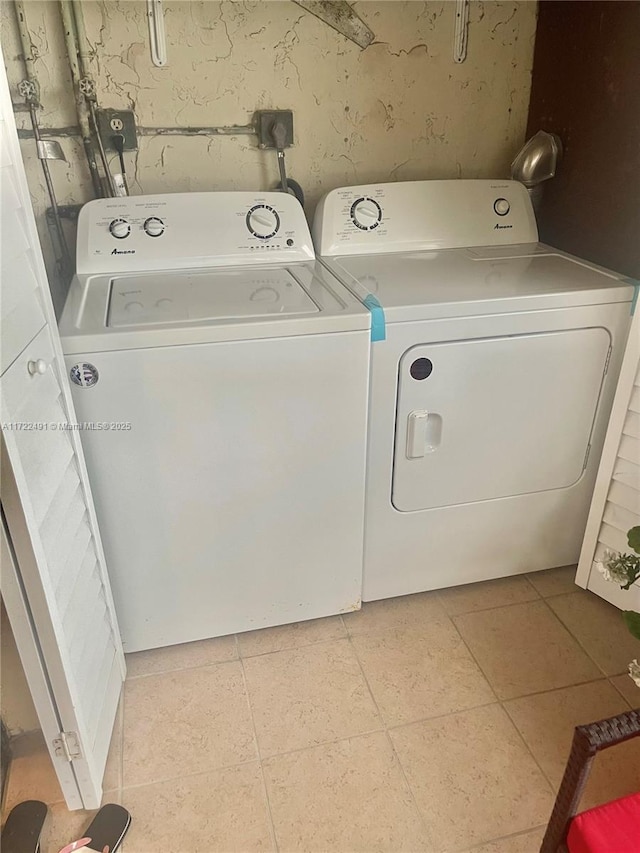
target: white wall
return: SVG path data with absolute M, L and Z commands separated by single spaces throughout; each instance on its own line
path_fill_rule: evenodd
M 364 51 L 289 0 L 260 0 L 256 2 L 196 2 L 164 0 L 169 63 L 162 70 L 151 65 L 144 0 L 84 0 L 85 19 L 94 54 L 93 68 L 101 106 L 133 108 L 141 126 L 246 124 L 256 108 L 293 108 L 296 144 L 287 155 L 289 173 L 305 187 L 310 215 L 320 195 L 335 186 L 359 182 L 429 178 L 506 176 L 510 160 L 523 142 L 528 105 L 537 7 L 534 2 L 471 2 L 468 58 L 462 65 L 452 62 L 454 2 L 357 2 L 352 5 L 374 32 L 377 40 Z M 275 154 L 258 150 L 254 137 L 224 138 L 142 137 L 138 154 L 128 155 L 133 192 L 266 188 L 278 182 Z M 42 91 L 42 124 L 50 126 L 76 125 L 57 2 L 28 1 L 27 15 L 39 56 L 36 65 Z M 50 164 L 61 203 L 82 202 L 91 197 L 87 170 L 78 140 L 61 139 L 70 164 Z M 2 2 L 2 41 L 11 84 L 23 77 L 12 5 Z M 32 142 L 24 142 L 24 151 L 37 212 L 46 206 L 44 187 Z

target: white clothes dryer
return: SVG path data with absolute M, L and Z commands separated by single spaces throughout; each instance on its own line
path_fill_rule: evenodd
M 635 287 L 622 277 L 538 242 L 534 213 L 525 187 L 513 181 L 460 180 L 383 184 L 336 189 L 324 197 L 317 210 L 313 229 L 316 251 L 326 265 L 373 312 L 363 600 L 370 600 L 577 563 L 600 452 L 630 320 Z
M 363 544 L 365 459 L 370 334 L 370 312 L 316 260 L 302 207 L 293 197 L 280 193 L 220 192 L 101 199 L 84 205 L 78 222 L 77 269 L 59 326 L 125 649 L 129 652 L 350 611 L 360 605 Z

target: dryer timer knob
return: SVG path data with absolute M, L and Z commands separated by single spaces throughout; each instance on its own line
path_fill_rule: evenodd
M 379 204 L 373 199 L 367 197 L 363 197 L 356 200 L 351 207 L 350 213 L 353 224 L 361 230 L 372 230 L 379 226 L 382 219 L 382 210 Z
M 125 219 L 119 218 L 112 221 L 109 226 L 109 230 L 112 236 L 118 239 L 123 239 L 129 236 L 131 228 L 128 222 Z
M 497 198 L 494 203 L 494 210 L 498 215 L 503 216 L 509 213 L 510 209 L 510 204 L 508 200 L 504 198 Z

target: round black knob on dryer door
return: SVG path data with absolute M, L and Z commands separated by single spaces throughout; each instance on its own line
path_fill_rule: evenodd
M 414 380 L 424 380 L 430 375 L 433 369 L 433 365 L 429 358 L 419 358 L 413 361 L 410 367 L 410 374 Z

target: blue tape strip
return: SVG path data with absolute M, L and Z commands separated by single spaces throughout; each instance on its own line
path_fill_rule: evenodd
M 364 304 L 371 313 L 371 342 L 386 340 L 385 320 L 384 311 L 381 304 L 374 295 L 370 294 L 364 300 Z
M 634 294 L 632 298 L 630 312 L 633 317 L 636 307 L 638 302 L 640 291 L 640 282 L 631 279 L 629 283 L 633 285 L 634 289 Z

